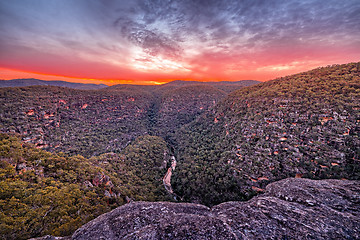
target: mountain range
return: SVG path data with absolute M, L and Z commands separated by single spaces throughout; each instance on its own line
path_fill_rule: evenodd
M 55 86 L 72 88 L 76 89 L 89 90 L 94 90 L 103 88 L 108 87 L 107 85 L 103 84 L 90 84 L 78 83 L 62 81 L 57 81 L 53 80 L 49 81 L 42 80 L 30 78 L 31 79 L 20 79 L 4 80 L 0 80 L 0 88 L 5 87 L 17 87 L 36 86 L 34 85 L 43 86 Z
M 233 201 L 244 201 L 263 193 L 268 185 L 286 178 L 337 179 L 360 180 L 360 62 L 323 67 L 262 83 L 251 81 L 205 83 L 177 81 L 158 86 L 132 85 L 116 85 L 95 90 L 83 90 L 52 86 L 36 86 L 5 88 L 0 89 L 0 128 L 2 132 L 0 146 L 1 213 L 6 222 L 1 233 L 7 239 L 29 238 L 46 235 L 69 236 L 79 227 L 99 215 L 126 203 L 134 201 L 162 201 L 189 202 L 210 207 L 226 202 L 226 212 L 230 214 Z M 317 190 L 311 184 L 305 186 L 304 191 L 314 191 L 314 197 Z

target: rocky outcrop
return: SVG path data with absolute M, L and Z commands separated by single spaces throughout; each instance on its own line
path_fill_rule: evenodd
M 232 231 L 241 239 L 359 239 L 360 235 L 360 181 L 324 180 L 319 181 L 304 179 L 286 179 L 267 186 L 265 194 L 257 197 L 247 202 L 229 202 L 218 205 L 212 209 L 212 213 L 231 226 Z
M 63 239 L 199 239 L 360 239 L 360 181 L 336 180 L 314 180 L 290 178 L 273 183 L 268 185 L 265 193 L 246 202 L 229 202 L 218 205 L 211 209 L 202 205 L 187 203 L 153 202 L 135 202 L 128 204 L 102 215 L 78 229 L 71 237 Z

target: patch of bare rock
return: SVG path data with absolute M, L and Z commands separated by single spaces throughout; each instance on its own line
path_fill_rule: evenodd
M 102 215 L 78 229 L 73 235 L 62 239 L 155 239 L 360 239 L 360 181 L 338 180 L 316 180 L 289 178 L 267 185 L 265 193 L 245 202 L 228 202 L 209 208 L 205 206 L 190 203 L 150 202 L 133 202 L 120 207 L 108 213 Z M 41 239 L 60 239 L 48 236 Z

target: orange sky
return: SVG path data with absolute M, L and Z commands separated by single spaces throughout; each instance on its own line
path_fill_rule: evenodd
M 175 80 L 215 81 L 229 81 L 250 80 L 267 81 L 275 78 L 309 70 L 317 67 L 329 65 L 336 63 L 339 64 L 350 62 L 351 60 L 356 61 L 360 59 L 351 59 L 338 62 L 310 62 L 303 64 L 292 63 L 287 65 L 283 64 L 264 66 L 251 71 L 244 70 L 231 74 L 230 70 L 228 74 L 216 74 L 217 68 L 213 68 L 213 74 L 205 74 L 201 75 L 201 72 L 188 74 L 172 72 L 171 74 L 151 73 L 134 73 L 135 78 L 128 74 L 126 78 L 121 78 L 122 74 L 117 72 L 115 68 L 113 72 L 104 74 L 96 71 L 85 74 L 75 72 L 72 74 L 61 75 L 61 69 L 54 71 L 36 72 L 4 68 L 0 68 L 0 79 L 6 80 L 22 78 L 32 78 L 44 80 L 59 80 L 71 82 L 102 84 L 110 85 L 121 84 L 142 84 L 146 85 L 161 84 Z M 84 72 L 88 72 L 86 69 Z

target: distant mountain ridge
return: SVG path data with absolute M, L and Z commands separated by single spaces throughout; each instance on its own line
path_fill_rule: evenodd
M 177 80 L 176 80 L 160 85 L 147 85 L 125 84 L 119 84 L 108 87 L 106 90 L 127 90 L 137 88 L 146 91 L 155 91 L 158 93 L 164 92 L 170 90 L 181 87 L 187 86 L 204 85 L 208 85 L 219 89 L 228 93 L 244 87 L 255 85 L 262 82 L 254 80 L 245 80 L 237 81 L 229 82 L 231 81 L 208 82 L 193 81 Z
M 103 84 L 94 84 L 82 83 L 78 83 L 63 81 L 53 81 L 51 80 L 49 81 L 30 78 L 28 79 L 20 79 L 4 80 L 0 80 L 0 87 L 23 87 L 39 85 L 44 86 L 53 86 L 66 87 L 75 89 L 88 90 L 95 90 L 104 88 L 108 87 L 107 85 Z
M 215 85 L 228 84 L 235 85 L 240 84 L 244 86 L 250 86 L 261 82 L 259 81 L 253 80 L 249 80 L 231 81 L 224 81 L 210 82 L 192 81 L 178 80 L 174 80 L 163 85 L 175 85 L 179 86 L 181 85 L 198 84 L 202 84 Z
M 144 90 L 151 91 L 163 88 L 171 88 L 192 85 L 209 85 L 214 86 L 226 92 L 230 92 L 239 88 L 254 85 L 260 83 L 260 81 L 252 80 L 245 80 L 230 82 L 232 81 L 209 82 L 187 81 L 181 80 L 177 80 L 173 81 L 160 85 L 148 85 L 126 84 L 119 84 L 111 86 L 104 84 L 79 83 L 73 82 L 62 81 L 54 80 L 43 80 L 31 78 L 25 79 L 18 79 L 4 80 L 0 80 L 0 88 L 7 87 L 17 87 L 40 86 L 54 86 L 65 87 L 82 90 L 95 90 L 107 88 L 110 90 L 126 88 L 133 87 L 140 88 Z M 239 86 L 240 87 L 232 88 L 235 86 Z M 226 89 L 221 89 L 221 87 L 224 88 Z

